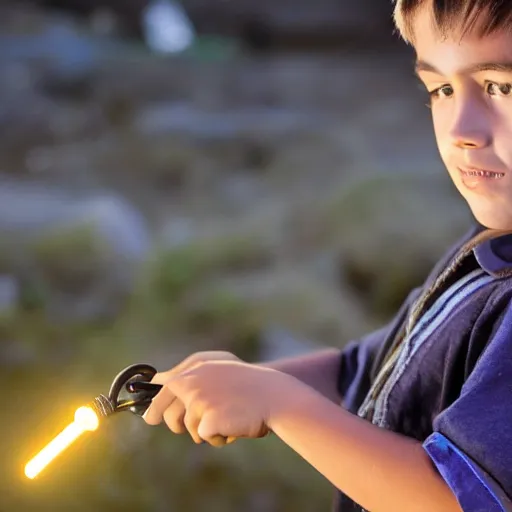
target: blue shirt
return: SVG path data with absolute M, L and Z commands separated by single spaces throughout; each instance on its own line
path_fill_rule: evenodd
M 422 287 L 413 290 L 394 319 L 386 326 L 360 340 L 349 343 L 341 353 L 338 389 L 345 408 L 364 417 L 371 410 L 371 421 L 377 425 L 420 441 L 437 469 L 455 494 L 465 512 L 512 511 L 512 428 L 509 424 L 512 410 L 512 234 L 492 232 L 494 237 L 478 242 L 429 298 L 419 316 L 412 322 L 419 300 L 451 263 L 463 245 L 474 237 L 492 233 L 477 225 L 440 260 Z M 393 369 L 381 379 L 390 348 L 401 332 L 404 336 Z M 340 512 L 359 512 L 363 509 L 339 491 L 335 508 Z M 384 382 L 373 400 L 368 400 L 379 380 Z

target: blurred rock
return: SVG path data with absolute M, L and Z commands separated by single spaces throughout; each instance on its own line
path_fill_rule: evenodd
M 152 0 L 142 14 L 144 25 L 145 39 L 148 46 L 155 52 L 167 54 L 178 53 L 183 51 L 191 46 L 195 37 L 195 31 L 180 3 L 173 0 Z
M 318 349 L 318 343 L 313 343 L 302 339 L 283 328 L 275 327 L 268 327 L 262 331 L 260 342 L 260 359 L 264 361 L 272 361 L 277 359 L 303 355 Z
M 141 215 L 122 199 L 111 195 L 92 197 L 78 197 L 61 190 L 3 182 L 0 186 L 0 235 L 4 256 L 17 271 L 31 274 L 36 281 L 41 281 L 45 294 L 45 307 L 59 318 L 76 319 L 89 319 L 111 315 L 119 308 L 122 300 L 131 291 L 137 276 L 137 269 L 143 262 L 150 247 L 150 238 Z
M 94 77 L 99 65 L 107 60 L 116 58 L 120 55 L 130 53 L 130 47 L 121 41 L 96 35 L 71 17 L 47 13 L 38 9 L 28 8 L 29 3 L 13 3 L 9 5 L 0 5 L 0 68 L 8 65 L 29 66 L 32 82 L 37 85 L 38 90 L 55 97 L 77 100 L 82 100 L 90 95 Z
M 5 275 L 0 275 L 0 315 L 7 314 L 11 312 L 16 308 L 18 304 L 20 291 L 19 286 L 17 280 L 13 276 Z
M 274 349 L 276 354 L 301 352 L 309 343 L 330 346 L 341 346 L 365 332 L 371 326 L 371 321 L 358 302 L 353 300 L 346 290 L 339 291 L 332 280 L 327 281 L 310 270 L 301 270 L 300 265 L 282 265 L 278 271 L 264 273 L 256 272 L 235 277 L 227 275 L 222 282 L 222 289 L 243 303 L 247 311 L 249 311 L 264 334 L 262 340 L 266 345 L 264 351 L 268 357 Z M 270 344 L 275 342 L 276 346 L 271 349 Z M 278 330 L 273 330 L 273 326 L 278 326 Z
M 294 134 L 307 132 L 312 133 L 316 130 L 325 129 L 331 120 L 321 115 L 313 115 L 309 113 L 276 108 L 267 108 L 260 106 L 253 108 L 238 108 L 232 111 L 210 112 L 195 108 L 193 105 L 172 103 L 156 105 L 145 109 L 140 115 L 134 125 L 135 130 L 146 136 L 174 133 L 200 139 L 211 140 L 231 140 L 239 138 L 245 135 L 258 134 L 262 138 L 268 138 L 290 136 Z
M 101 45 L 85 35 L 79 33 L 78 28 L 68 20 L 56 17 L 50 18 L 41 17 L 43 21 L 37 31 L 30 30 L 25 32 L 21 29 L 17 32 L 10 27 L 11 33 L 3 33 L 0 37 L 0 61 L 12 61 L 17 62 L 30 61 L 44 63 L 53 73 L 63 76 L 82 75 L 91 69 L 91 67 L 100 54 Z
M 161 237 L 162 243 L 165 247 L 172 248 L 179 247 L 187 244 L 193 242 L 195 236 L 197 236 L 197 230 L 190 218 L 174 218 L 169 220 L 168 222 L 163 228 L 160 237 Z
M 108 12 L 108 17 L 116 20 L 116 26 L 118 35 L 129 37 L 137 37 L 141 38 L 143 36 L 142 15 L 143 10 L 150 4 L 151 0 L 27 0 L 28 3 L 47 9 L 69 14 L 71 13 L 77 16 L 91 21 L 91 23 L 97 22 L 98 14 Z

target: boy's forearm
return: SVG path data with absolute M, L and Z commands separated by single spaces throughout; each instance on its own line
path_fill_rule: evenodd
M 340 489 L 363 507 L 373 512 L 395 512 L 402 509 L 411 512 L 462 512 L 452 492 L 435 470 L 421 444 L 417 441 L 377 427 L 333 404 L 308 388 L 304 388 L 300 391 L 291 392 L 271 414 L 269 425 L 272 431 L 320 472 L 335 486 Z
M 328 349 L 320 350 L 313 353 L 295 357 L 287 358 L 260 364 L 263 366 L 277 370 L 292 376 L 308 385 L 327 398 L 335 403 L 339 403 L 341 399 L 337 390 L 338 374 L 340 367 L 340 349 Z

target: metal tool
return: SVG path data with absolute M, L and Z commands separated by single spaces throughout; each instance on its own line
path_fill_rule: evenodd
M 149 382 L 157 372 L 152 366 L 145 364 L 134 364 L 121 371 L 113 380 L 108 396 L 102 394 L 97 396 L 88 404 L 77 409 L 74 420 L 33 458 L 25 465 L 25 473 L 27 477 L 33 479 L 56 457 L 85 432 L 97 430 L 102 420 L 116 413 L 128 410 L 137 415 L 142 416 L 149 406 L 153 397 L 159 392 L 162 386 Z

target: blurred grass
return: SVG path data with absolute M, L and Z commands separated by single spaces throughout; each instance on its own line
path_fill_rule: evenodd
M 28 288 L 17 310 L 0 317 L 0 344 L 22 346 L 28 355 L 23 364 L 4 367 L 4 377 L 10 384 L 8 402 L 4 407 L 0 432 L 4 448 L 0 472 L 0 511 L 153 511 L 168 510 L 213 511 L 258 510 L 286 512 L 328 508 L 331 498 L 330 486 L 304 461 L 275 438 L 238 442 L 221 450 L 194 444 L 188 436 L 175 436 L 162 427 L 150 428 L 131 413 L 114 418 L 97 431 L 78 441 L 36 480 L 28 482 L 22 474 L 24 464 L 72 419 L 74 410 L 97 394 L 106 392 L 114 375 L 126 365 L 143 360 L 142 356 L 160 351 L 182 353 L 184 344 L 189 352 L 203 348 L 226 348 L 247 359 L 257 358 L 259 346 L 259 321 L 245 301 L 215 283 L 215 277 L 227 269 L 236 270 L 265 264 L 271 259 L 268 250 L 260 243 L 240 238 L 229 238 L 214 247 L 195 245 L 157 252 L 141 274 L 137 288 L 114 319 L 95 322 L 55 322 L 45 313 L 46 291 Z M 41 245 L 40 255 L 59 253 L 61 238 Z M 77 233 L 78 249 L 86 238 Z

